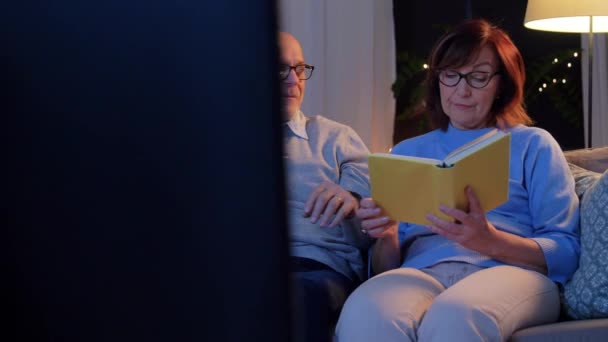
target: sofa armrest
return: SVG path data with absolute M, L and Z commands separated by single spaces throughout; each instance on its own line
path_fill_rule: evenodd
M 600 173 L 602 173 L 608 169 L 608 146 L 606 147 L 598 147 L 594 148 L 580 149 L 565 151 L 564 154 L 565 157 L 568 162 L 576 165 L 585 169 Z

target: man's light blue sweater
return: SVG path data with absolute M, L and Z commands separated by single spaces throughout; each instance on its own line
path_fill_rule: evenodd
M 312 224 L 309 217 L 303 217 L 304 206 L 311 192 L 324 181 L 330 181 L 339 185 L 346 190 L 355 192 L 364 197 L 370 196 L 367 162 L 369 151 L 361 139 L 352 128 L 321 116 L 307 117 L 300 112 L 285 126 L 284 137 L 285 154 L 284 158 L 287 180 L 288 210 L 290 255 L 313 259 L 325 264 L 352 279 L 363 278 L 365 274 L 365 265 L 360 251 L 366 251 L 372 241 L 360 232 L 360 222 L 356 219 L 345 219 L 336 227 L 320 227 L 319 222 Z

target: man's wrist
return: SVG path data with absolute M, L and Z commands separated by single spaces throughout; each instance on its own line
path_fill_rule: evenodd
M 353 191 L 348 191 L 356 200 L 357 201 L 357 205 L 355 209 L 350 212 L 346 217 L 346 219 L 351 219 L 355 216 L 355 212 L 360 206 L 360 202 L 362 198 L 359 194 Z
M 358 201 L 356 202 L 360 202 L 362 198 L 363 197 L 359 194 L 353 191 L 349 191 L 349 193 Z

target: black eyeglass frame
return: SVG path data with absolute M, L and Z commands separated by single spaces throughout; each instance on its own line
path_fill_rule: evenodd
M 481 71 L 472 71 L 464 74 L 452 69 L 442 69 L 437 71 L 437 77 L 439 82 L 444 85 L 448 87 L 456 87 L 464 77 L 466 83 L 471 87 L 477 89 L 483 89 L 489 84 L 493 77 L 500 74 L 500 71 L 493 72 Z M 478 73 L 490 74 L 485 84 L 481 86 L 476 86 L 471 83 L 470 79 L 471 75 Z M 458 80 L 453 85 L 447 84 L 441 79 L 441 74 L 444 72 L 453 72 L 459 76 Z
M 292 66 L 285 64 L 280 64 L 279 67 L 279 74 L 279 78 L 281 81 L 286 79 L 293 69 L 300 80 L 307 80 L 311 78 L 314 70 L 316 68 L 312 65 L 304 64 L 300 64 L 293 66 Z M 281 69 L 280 71 L 281 67 L 288 68 L 287 73 L 286 71 L 285 76 L 281 77 Z M 297 68 L 300 68 L 298 67 L 303 67 L 302 73 L 305 77 L 306 78 L 302 78 L 298 73 Z M 307 70 L 311 70 L 308 73 Z M 307 72 L 308 76 L 306 77 Z

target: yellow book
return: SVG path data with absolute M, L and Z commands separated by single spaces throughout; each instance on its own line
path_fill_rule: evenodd
M 470 184 L 480 200 L 481 206 L 486 212 L 508 201 L 510 142 L 510 134 L 495 129 L 455 150 L 442 160 L 396 155 L 384 153 L 371 153 L 368 158 L 372 197 L 388 214 L 392 218 L 398 221 L 427 225 L 431 223 L 425 217 L 428 212 L 448 220 L 452 219 L 438 210 L 441 204 L 466 211 L 468 207 L 468 200 L 465 193 L 465 187 Z

